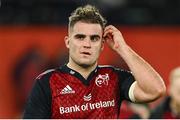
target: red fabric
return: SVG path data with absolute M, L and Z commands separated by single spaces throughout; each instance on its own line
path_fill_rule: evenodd
M 119 95 L 120 97 L 119 88 L 118 77 L 115 73 L 104 70 L 97 73 L 103 75 L 110 72 L 109 77 L 112 78 L 108 81 L 108 85 L 103 83 L 101 87 L 99 87 L 95 82 L 95 78 L 98 76 L 96 76 L 90 81 L 90 85 L 88 86 L 83 85 L 80 80 L 79 80 L 75 77 L 70 75 L 70 74 L 59 73 L 55 74 L 51 77 L 50 83 L 50 87 L 52 91 L 52 116 L 51 118 L 98 118 L 118 118 L 119 114 Z M 79 107 L 80 110 L 78 110 L 74 112 L 64 113 L 61 110 L 62 114 L 60 112 L 60 107 L 71 107 L 74 106 Z M 60 92 L 68 85 L 76 92 L 74 93 L 66 94 L 62 95 Z M 103 103 L 104 101 L 108 101 L 112 103 L 111 105 L 113 105 L 113 100 L 114 102 L 115 107 L 110 106 L 108 107 L 100 107 Z M 86 101 L 83 99 L 84 95 L 88 95 L 91 93 L 92 96 L 90 101 Z M 81 107 L 82 105 L 86 106 L 87 104 L 87 108 L 83 111 Z M 91 105 L 95 103 L 96 103 L 96 109 L 94 104 L 94 109 Z
M 129 119 L 133 114 L 134 116 L 134 112 L 130 109 L 132 108 L 129 108 L 129 107 L 125 101 L 123 102 L 122 102 L 120 111 L 120 115 L 119 118 L 122 119 Z
M 180 118 L 175 116 L 176 115 L 171 114 L 173 113 L 169 111 L 170 112 L 165 112 L 162 117 L 162 119 L 180 119 Z

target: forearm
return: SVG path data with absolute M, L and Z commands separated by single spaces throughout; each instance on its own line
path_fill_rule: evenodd
M 142 100 L 149 101 L 153 100 L 159 97 L 163 94 L 164 94 L 165 90 L 165 86 L 163 81 L 161 77 L 149 64 L 136 53 L 127 45 L 125 43 L 124 45 L 120 47 L 117 51 L 119 55 L 123 58 L 129 67 L 137 82 L 136 88 L 137 86 L 139 87 L 136 92 L 135 93 L 135 98 Z M 140 89 L 141 90 L 143 94 L 139 95 L 139 91 L 138 89 Z M 142 96 L 143 95 L 145 96 Z
M 110 47 L 112 49 L 118 53 L 124 60 L 127 64 L 132 72 L 134 76 L 136 81 L 137 81 L 134 85 L 133 90 L 131 89 L 129 89 L 133 91 L 134 98 L 139 102 L 145 102 L 154 100 L 161 96 L 165 93 L 166 88 L 162 79 L 158 73 L 144 60 L 129 47 L 126 43 L 120 31 L 115 27 L 111 25 L 110 25 L 105 28 L 103 37 L 104 37 L 107 43 Z

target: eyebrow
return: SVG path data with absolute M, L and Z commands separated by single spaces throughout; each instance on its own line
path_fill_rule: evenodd
M 85 38 L 87 36 L 84 34 L 77 34 L 73 37 L 77 38 L 81 37 Z M 100 36 L 95 34 L 96 35 L 90 35 L 91 38 L 100 38 Z
M 87 36 L 83 34 L 76 34 L 74 37 L 76 38 L 83 37 L 83 38 Z

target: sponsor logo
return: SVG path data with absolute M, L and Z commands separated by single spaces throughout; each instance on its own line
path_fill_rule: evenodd
M 70 94 L 75 93 L 75 92 L 68 84 L 66 87 L 61 90 L 60 94 Z
M 59 109 L 60 114 L 64 114 L 71 113 L 80 112 L 89 110 L 100 109 L 112 107 L 116 106 L 115 105 L 115 100 L 113 99 L 111 100 L 100 101 L 93 103 L 87 103 L 80 105 L 75 104 L 75 105 L 63 107 L 64 106 L 60 106 Z
M 102 87 L 102 85 L 106 85 L 107 87 L 109 79 L 109 75 L 108 74 L 102 75 L 101 74 L 97 76 L 95 80 L 95 82 L 98 87 Z
M 92 96 L 91 93 L 88 95 L 83 97 L 84 101 L 90 101 Z

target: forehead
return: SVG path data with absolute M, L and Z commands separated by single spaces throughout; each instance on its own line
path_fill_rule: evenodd
M 103 30 L 102 29 L 102 28 L 100 24 L 92 23 L 78 22 L 76 22 L 71 31 L 73 34 L 79 34 L 94 35 L 95 34 L 102 35 Z

